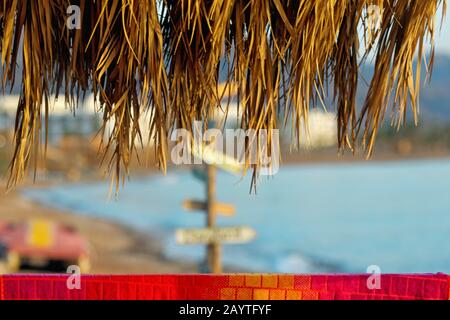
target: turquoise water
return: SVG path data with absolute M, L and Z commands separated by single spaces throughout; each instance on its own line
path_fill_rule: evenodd
M 221 226 L 249 225 L 258 232 L 256 241 L 243 245 L 229 245 L 224 248 L 224 263 L 247 270 L 267 272 L 365 272 L 369 265 L 378 265 L 383 273 L 434 272 L 450 272 L 450 160 L 319 165 L 309 165 L 294 167 L 284 166 L 275 177 L 261 180 L 257 194 L 249 194 L 249 179 L 242 180 L 221 172 L 218 178 L 219 199 L 223 202 L 228 202 L 236 204 L 238 214 L 232 218 L 220 218 L 218 222 Z M 202 227 L 205 219 L 200 213 L 185 213 L 181 207 L 182 200 L 190 198 L 201 199 L 204 193 L 203 186 L 189 172 L 173 172 L 166 177 L 148 178 L 129 182 L 121 192 L 118 200 L 108 200 L 108 183 L 59 186 L 44 190 L 29 190 L 24 193 L 29 197 L 50 206 L 92 216 L 112 219 L 147 232 L 162 239 L 167 257 L 200 261 L 204 253 L 203 246 L 179 246 L 174 243 L 174 229 L 182 227 Z

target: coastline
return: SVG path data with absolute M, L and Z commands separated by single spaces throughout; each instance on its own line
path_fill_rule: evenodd
M 450 159 L 450 151 L 446 150 L 428 150 L 416 151 L 407 154 L 403 154 L 387 151 L 376 152 L 369 158 L 367 158 L 367 154 L 361 151 L 357 152 L 354 154 L 348 151 L 343 154 L 338 154 L 334 148 L 332 149 L 326 149 L 320 152 L 310 153 L 286 153 L 282 160 L 281 165 L 299 165 L 297 164 L 308 165 L 312 164 L 315 165 L 334 164 L 332 165 L 359 163 L 369 163 L 398 162 L 438 160 Z

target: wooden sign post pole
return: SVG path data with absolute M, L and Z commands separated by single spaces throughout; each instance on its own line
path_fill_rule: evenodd
M 216 212 L 215 208 L 216 198 L 216 168 L 211 165 L 207 165 L 207 175 L 208 179 L 206 184 L 207 188 L 207 228 L 214 228 L 216 224 Z M 210 273 L 217 274 L 222 272 L 221 259 L 221 244 L 218 242 L 214 242 L 207 245 L 207 262 L 208 268 Z
M 202 271 L 205 265 L 208 273 L 217 274 L 222 273 L 222 269 L 221 252 L 223 244 L 235 244 L 246 243 L 252 240 L 256 235 L 255 231 L 245 226 L 237 227 L 217 228 L 216 223 L 217 215 L 222 215 L 230 218 L 236 214 L 236 209 L 234 205 L 225 203 L 221 203 L 217 201 L 216 188 L 217 168 L 233 174 L 241 172 L 243 168 L 237 160 L 215 151 L 208 148 L 193 148 L 193 156 L 201 160 L 207 164 L 202 170 L 195 168 L 193 170 L 194 177 L 205 184 L 206 200 L 200 200 L 190 199 L 183 201 L 183 208 L 188 211 L 206 213 L 206 228 L 200 229 L 180 229 L 176 230 L 176 242 L 183 245 L 206 244 L 207 246 L 205 262 Z

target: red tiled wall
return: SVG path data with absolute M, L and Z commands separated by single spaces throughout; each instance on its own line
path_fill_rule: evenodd
M 368 275 L 267 275 L 253 274 L 251 275 L 223 275 L 219 276 L 197 275 L 188 275 L 108 276 L 81 276 L 81 289 L 69 290 L 67 286 L 68 275 L 16 275 L 0 277 L 0 300 L 27 299 L 62 300 L 66 299 L 87 300 L 95 299 L 106 300 L 128 299 L 135 300 L 217 300 L 221 299 L 232 300 L 257 300 L 261 299 L 282 300 L 326 300 L 409 299 L 449 299 L 449 277 L 443 274 L 431 275 L 381 275 L 381 288 L 377 290 L 370 290 L 367 286 Z

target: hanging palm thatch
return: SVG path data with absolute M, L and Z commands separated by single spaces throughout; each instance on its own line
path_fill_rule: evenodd
M 4 89 L 15 82 L 17 58 L 23 55 L 23 78 L 21 98 L 17 109 L 15 150 L 11 168 L 11 183 L 22 178 L 33 153 L 37 150 L 39 131 L 47 121 L 49 95 L 63 91 L 68 103 L 73 107 L 77 98 L 91 89 L 98 98 L 104 122 L 113 120 L 114 129 L 110 139 L 103 146 L 112 153 L 111 165 L 117 179 L 122 171 L 126 171 L 135 147 L 134 142 L 144 129 L 150 131 L 156 142 L 159 164 L 165 171 L 167 159 L 167 137 L 173 127 L 191 129 L 193 120 L 206 120 L 221 104 L 221 94 L 218 90 L 220 68 L 227 68 L 228 83 L 237 83 L 242 128 L 275 129 L 280 112 L 297 122 L 307 118 L 310 108 L 322 102 L 329 91 L 333 94 L 338 114 L 339 147 L 353 147 L 361 140 L 372 153 L 377 130 L 389 106 L 396 112 L 398 123 L 404 122 L 408 104 L 416 116 L 418 109 L 421 64 L 426 42 L 432 43 L 436 28 L 435 20 L 439 6 L 445 7 L 445 0 L 203 0 L 90 0 L 50 0 L 46 1 L 24 0 L 0 0 L 0 42 Z M 361 110 L 356 107 L 356 91 L 358 84 L 358 68 L 363 59 L 373 54 L 375 66 L 367 97 Z M 81 10 L 81 29 L 72 30 L 67 27 L 67 7 L 77 5 Z M 140 128 L 138 118 L 145 112 L 152 112 L 149 128 Z M 379 26 L 373 23 L 373 7 L 381 14 Z M 418 56 L 417 70 L 413 70 L 413 61 Z M 432 57 L 427 64 L 430 70 L 433 63 Z

